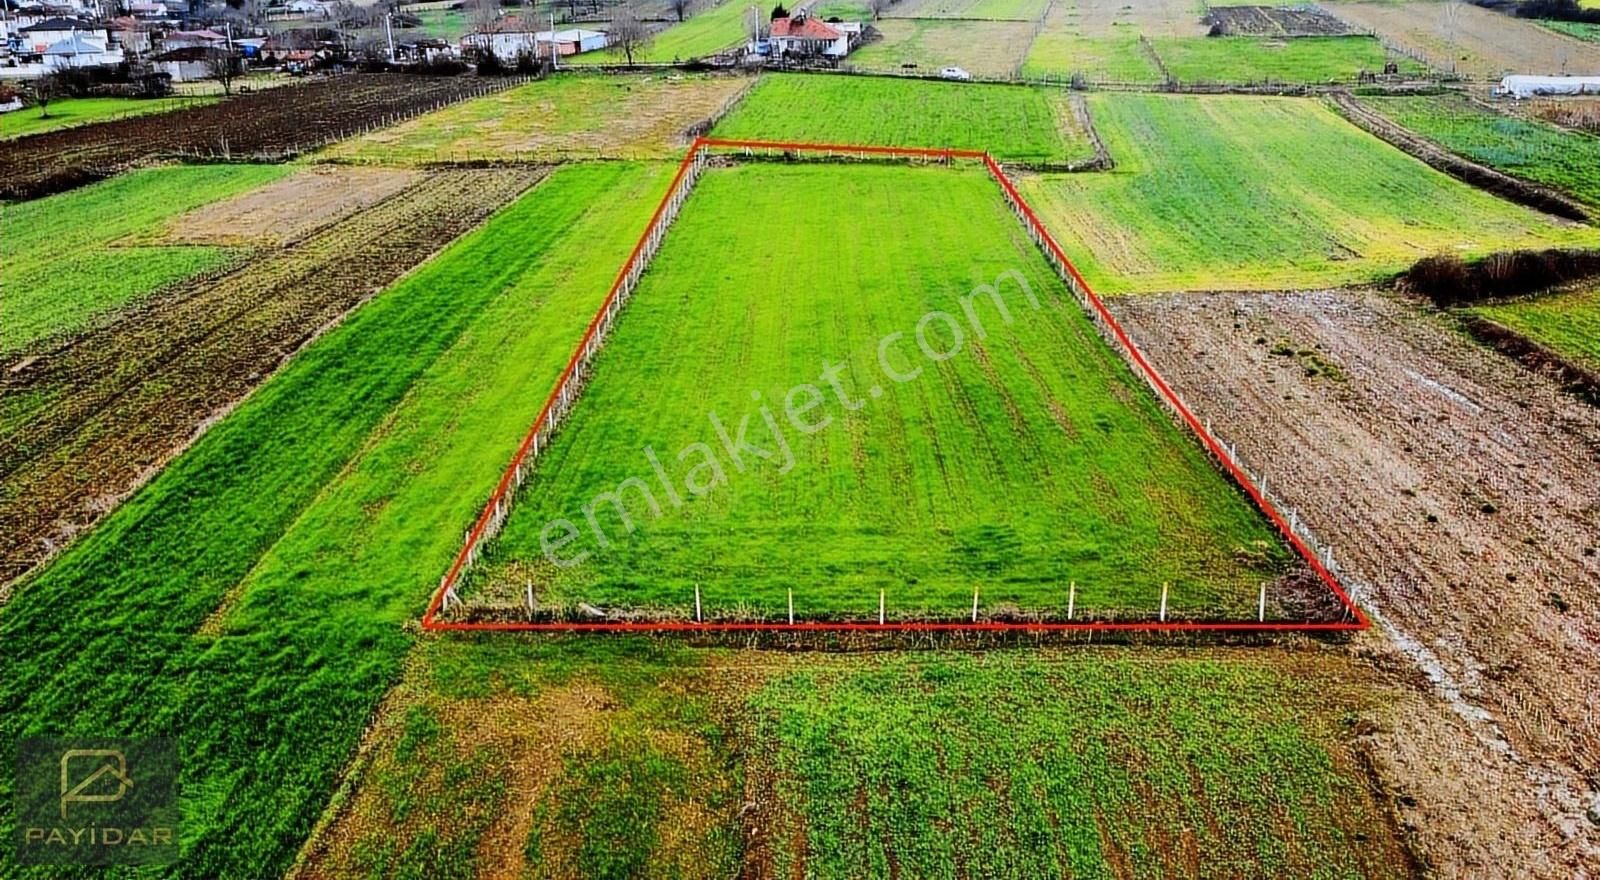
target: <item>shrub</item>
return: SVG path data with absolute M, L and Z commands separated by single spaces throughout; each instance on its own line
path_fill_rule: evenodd
M 1470 264 L 1454 254 L 1433 255 L 1420 260 L 1399 279 L 1401 288 L 1426 296 L 1437 305 L 1446 307 L 1520 295 L 1600 275 L 1600 250 L 1552 250 L 1539 251 L 1512 251 L 1495 253 Z

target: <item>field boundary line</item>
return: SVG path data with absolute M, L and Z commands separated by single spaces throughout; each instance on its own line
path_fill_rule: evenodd
M 723 139 L 700 137 L 693 142 L 660 204 L 577 346 L 556 385 L 434 593 L 420 624 L 425 631 L 663 632 L 938 632 L 942 631 L 1109 632 L 1348 632 L 1369 629 L 1372 623 L 1335 576 L 1331 550 L 1313 550 L 1314 538 L 1295 514 L 1288 518 L 1238 459 L 1235 449 L 1216 437 L 1153 366 L 1074 265 L 999 164 L 986 150 Z M 569 411 L 598 348 L 693 187 L 711 149 L 775 152 L 799 152 L 941 160 L 979 160 L 999 187 L 1009 207 L 1102 334 L 1222 466 L 1342 606 L 1342 618 L 1335 621 L 954 621 L 858 622 L 802 621 L 793 623 L 664 621 L 560 622 L 510 621 L 455 622 L 439 620 L 439 613 L 460 600 L 454 591 L 464 570 L 475 561 L 482 547 L 503 526 L 515 488 L 522 482 L 526 460 L 540 451 L 540 442 Z

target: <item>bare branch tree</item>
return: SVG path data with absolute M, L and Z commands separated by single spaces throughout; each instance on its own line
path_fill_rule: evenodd
M 889 9 L 892 4 L 893 0 L 870 0 L 869 7 L 874 20 L 880 19 L 883 13 Z
M 231 96 L 233 84 L 238 72 L 238 60 L 232 53 L 225 50 L 206 48 L 205 66 L 209 76 L 217 80 L 222 87 L 224 96 Z
M 58 70 L 41 76 L 35 79 L 32 84 L 33 99 L 40 109 L 40 118 L 49 118 L 48 109 L 49 103 L 57 98 L 66 96 L 67 84 L 65 76 Z
M 653 36 L 647 25 L 636 16 L 631 9 L 624 8 L 614 16 L 608 35 L 608 50 L 614 55 L 621 55 L 625 57 L 627 65 L 631 67 L 634 63 L 634 57 L 649 45 Z
M 686 14 L 690 4 L 690 0 L 669 0 L 669 9 L 676 15 L 677 19 L 681 24 L 686 18 Z

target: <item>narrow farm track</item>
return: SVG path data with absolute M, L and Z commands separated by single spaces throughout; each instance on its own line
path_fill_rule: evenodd
M 0 372 L 0 395 L 13 401 L 4 414 L 8 429 L 0 444 L 0 476 L 8 487 L 0 502 L 0 583 L 19 577 L 93 523 L 192 439 L 200 429 L 246 394 L 313 335 L 527 189 L 545 173 L 538 167 L 491 170 L 457 170 L 435 173 L 380 204 L 234 272 L 186 286 L 110 326 L 88 334 L 20 369 Z
M 326 79 L 301 86 L 242 95 L 211 105 L 161 115 L 137 117 L 10 140 L 0 155 L 0 200 L 31 199 L 105 178 L 137 165 L 169 157 L 206 156 L 218 158 L 259 156 L 282 158 L 422 112 L 518 83 L 524 80 L 413 76 L 394 74 L 360 74 Z
M 1394 646 L 1366 645 L 1393 674 L 1440 693 L 1443 711 L 1406 713 L 1375 755 L 1378 771 L 1397 794 L 1403 815 L 1441 876 L 1578 876 L 1600 858 L 1585 812 L 1600 774 L 1600 636 L 1594 624 L 1600 609 L 1600 414 L 1515 363 L 1470 342 L 1447 318 L 1381 293 L 1323 291 L 1310 293 L 1202 294 L 1114 300 L 1112 308 L 1169 381 L 1265 468 L 1270 484 L 1325 538 Z

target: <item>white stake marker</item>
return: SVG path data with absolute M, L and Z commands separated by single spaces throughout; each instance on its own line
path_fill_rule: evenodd
M 788 622 L 791 627 L 794 623 L 794 608 L 792 587 L 788 591 Z
M 976 585 L 974 589 L 971 617 L 972 622 L 976 622 L 978 613 L 979 599 L 979 589 Z
M 1162 588 L 1159 617 L 1160 621 L 1164 622 L 1166 618 L 1168 599 L 1168 583 L 1164 582 Z
M 702 622 L 702 611 L 700 586 L 696 583 L 695 590 L 695 619 L 697 623 Z
M 880 589 L 880 597 L 878 621 L 879 625 L 883 625 L 885 622 L 885 590 Z
M 1264 622 L 1266 595 L 1266 584 L 1264 581 L 1260 587 L 1258 603 L 1258 622 Z
M 1068 620 L 1072 620 L 1074 616 L 1075 606 L 1075 598 L 1076 590 L 1075 581 L 1069 583 L 1069 602 L 1067 612 L 1067 616 Z

